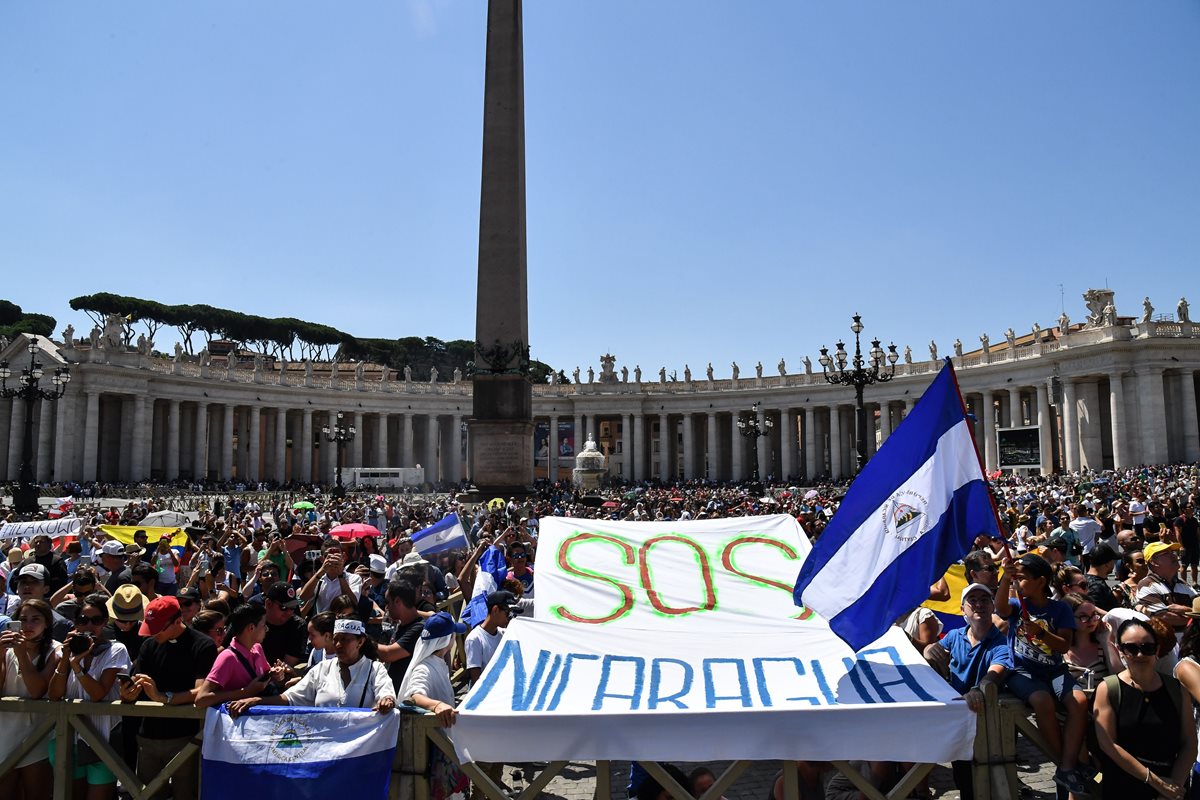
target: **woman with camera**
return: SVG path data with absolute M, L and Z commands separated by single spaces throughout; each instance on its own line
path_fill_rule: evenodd
M 277 686 L 283 681 L 283 666 L 272 669 L 261 647 L 267 631 L 264 606 L 247 602 L 231 611 L 227 625 L 226 648 L 219 653 L 212 668 L 198 690 L 195 701 L 197 707 L 208 707 L 265 693 L 273 680 Z
M 59 661 L 60 645 L 52 639 L 51 631 L 53 616 L 50 606 L 43 600 L 29 599 L 18 605 L 6 631 L 0 632 L 0 690 L 4 696 L 39 699 L 46 695 L 51 676 Z M 45 742 L 40 742 L 20 761 L 15 769 L 0 778 L 0 797 L 8 798 L 25 796 L 29 798 L 48 797 L 52 788 L 52 773 Z M 0 761 L 5 760 L 29 735 L 37 723 L 32 715 L 24 713 L 6 713 L 0 716 Z
M 93 702 L 111 702 L 119 698 L 118 675 L 124 674 L 127 680 L 131 664 L 128 652 L 122 643 L 108 640 L 104 633 L 109 620 L 108 596 L 96 592 L 84 598 L 73 629 L 64 642 L 63 655 L 54 671 L 47 696 L 52 700 L 75 699 Z M 116 796 L 116 777 L 85 742 L 77 738 L 74 744 L 74 797 L 89 800 L 110 800 Z M 122 750 L 123 738 L 120 728 L 120 716 L 90 715 L 91 723 L 100 735 L 112 742 L 118 751 Z M 52 740 L 50 747 L 51 765 L 58 743 Z

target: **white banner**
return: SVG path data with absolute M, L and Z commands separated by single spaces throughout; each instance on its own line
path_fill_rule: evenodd
M 77 535 L 83 526 L 83 521 L 76 517 L 20 522 L 0 523 L 0 541 L 11 541 L 23 542 L 39 534 L 46 534 L 54 538 Z
M 855 759 L 938 762 L 970 757 L 976 720 L 955 693 L 925 662 L 897 628 L 857 655 L 831 632 L 823 620 L 792 604 L 791 587 L 810 546 L 793 518 L 781 516 L 665 523 L 619 523 L 561 518 L 543 518 L 537 556 L 536 620 L 515 619 L 482 676 L 462 705 L 453 734 L 461 758 L 489 762 L 574 759 L 706 761 L 736 759 Z

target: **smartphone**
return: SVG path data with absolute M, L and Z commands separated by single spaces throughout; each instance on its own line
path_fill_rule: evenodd
M 132 678 L 129 674 L 125 673 L 117 673 L 117 679 L 123 684 L 132 682 Z
M 22 623 L 18 620 L 14 619 L 9 621 L 7 628 L 7 632 L 19 633 L 22 629 Z

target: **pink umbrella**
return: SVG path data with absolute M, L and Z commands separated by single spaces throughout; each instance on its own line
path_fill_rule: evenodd
M 360 523 L 350 523 L 335 527 L 330 531 L 330 535 L 336 538 L 350 540 L 348 539 L 375 537 L 380 535 L 379 530 L 375 527 L 371 525 Z

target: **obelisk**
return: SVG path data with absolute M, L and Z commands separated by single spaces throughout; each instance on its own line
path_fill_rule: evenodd
M 483 146 L 478 268 L 473 417 L 470 421 L 470 478 L 481 493 L 510 494 L 525 492 L 532 481 L 532 389 L 529 372 L 525 191 L 522 7 L 521 0 L 489 0 L 487 20 Z

